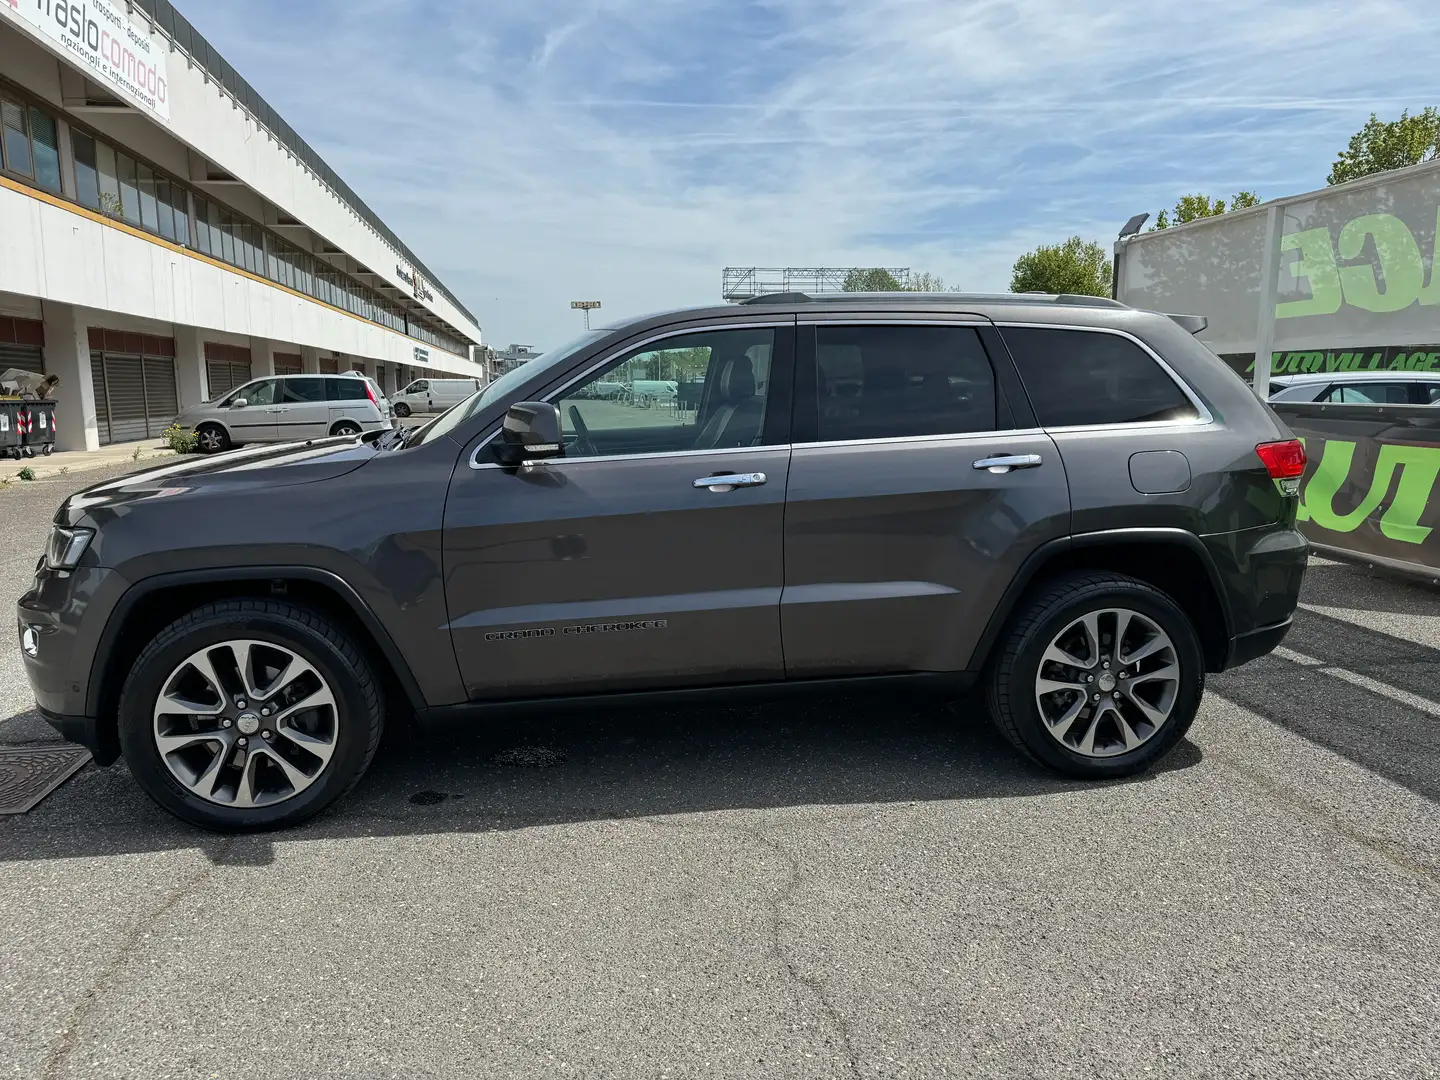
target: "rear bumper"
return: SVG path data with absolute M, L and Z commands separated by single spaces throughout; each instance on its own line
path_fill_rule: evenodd
M 1284 636 L 1298 604 L 1309 554 L 1308 540 L 1292 527 L 1278 525 L 1201 537 L 1211 556 L 1226 609 L 1230 647 L 1227 668 L 1271 651 Z

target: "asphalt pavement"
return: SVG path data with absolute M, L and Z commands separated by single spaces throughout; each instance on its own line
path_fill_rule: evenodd
M 357 792 L 318 820 L 284 834 L 228 839 L 193 831 L 150 805 L 123 768 L 85 768 L 30 814 L 0 821 L 0 1074 L 21 1077 L 962 1077 L 1440 1077 L 1440 592 L 1383 573 L 1316 560 L 1285 651 L 1213 680 L 1192 734 L 1154 773 L 1121 784 L 1076 784 L 1019 761 L 970 700 L 851 696 L 785 704 L 630 710 L 580 718 L 490 722 L 482 729 L 419 742 L 393 731 Z M 0 489 L 0 596 L 24 591 L 57 501 L 96 473 Z M 0 742 L 54 738 L 33 714 L 13 643 L 0 650 Z

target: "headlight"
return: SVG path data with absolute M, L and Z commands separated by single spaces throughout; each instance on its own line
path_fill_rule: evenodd
M 53 529 L 46 549 L 45 560 L 48 566 L 53 569 L 73 569 L 78 563 L 94 534 L 92 529 L 62 527 L 57 525 Z

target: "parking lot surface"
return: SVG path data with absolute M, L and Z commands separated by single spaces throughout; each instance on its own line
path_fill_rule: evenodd
M 1154 773 L 1123 783 L 1081 785 L 1022 762 L 990 728 L 977 701 L 867 696 L 504 721 L 424 741 L 392 729 L 370 774 L 353 795 L 313 823 L 282 834 L 221 839 L 176 823 L 142 796 L 123 768 L 85 768 L 30 814 L 0 820 L 0 1076 L 101 1077 L 1391 1077 L 1440 1077 L 1440 591 L 1365 569 L 1315 560 L 1296 627 L 1281 653 L 1216 678 L 1190 737 Z M 0 491 L 0 595 L 24 591 L 57 501 L 82 480 L 58 478 Z M 54 739 L 33 713 L 13 640 L 0 651 L 0 742 Z

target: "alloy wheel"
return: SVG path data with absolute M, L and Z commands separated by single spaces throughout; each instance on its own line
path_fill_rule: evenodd
M 1129 753 L 1150 740 L 1169 719 L 1179 693 L 1181 670 L 1174 642 L 1154 620 L 1129 608 L 1108 608 L 1087 613 L 1068 624 L 1052 640 L 1042 656 L 1035 682 L 1035 700 L 1047 732 L 1067 749 L 1088 757 L 1103 758 Z
M 200 430 L 196 435 L 201 448 L 207 452 L 216 452 L 223 448 L 223 436 L 218 429 L 208 427 Z
M 209 802 L 237 809 L 271 805 L 301 794 L 321 777 L 335 752 L 339 730 L 337 695 L 314 665 L 286 646 L 255 640 L 230 640 L 201 648 L 182 661 L 165 680 L 152 712 L 155 747 L 170 774 L 192 793 Z

